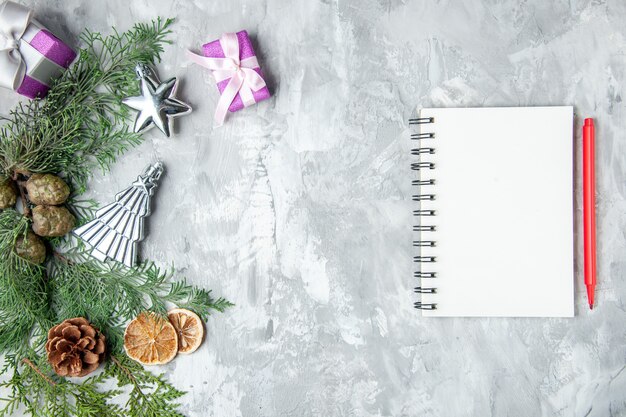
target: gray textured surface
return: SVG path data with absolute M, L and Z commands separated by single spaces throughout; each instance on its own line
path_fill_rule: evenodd
M 142 1 L 34 1 L 38 17 L 61 36 L 70 39 L 84 27 L 106 32 L 112 24 L 121 30 L 159 15 L 176 17 L 175 44 L 168 48 L 159 69 L 161 77 L 176 75 L 184 79 L 179 93 L 196 111 L 177 121 L 178 136 L 167 141 L 154 131 L 147 134 L 145 144 L 120 160 L 113 173 L 93 180 L 93 195 L 104 203 L 129 182 L 146 163 L 159 156 L 168 170 L 158 191 L 144 253 L 165 265 L 173 262 L 183 276 L 232 300 L 238 306 L 208 322 L 208 339 L 195 355 L 179 358 L 161 370 L 186 391 L 183 410 L 188 416 L 626 416 L 626 327 L 625 296 L 626 160 L 624 84 L 626 65 L 626 4 L 622 1 L 340 1 L 153 1 L 153 11 Z M 580 171 L 580 115 L 597 117 L 599 281 L 597 310 L 587 311 L 581 283 L 581 238 L 577 235 L 576 317 L 572 319 L 423 319 L 412 307 L 412 289 L 409 147 L 405 121 L 418 105 L 546 105 L 573 104 L 577 113 L 576 179 Z M 274 98 L 231 116 L 223 128 L 211 130 L 211 117 L 218 97 L 208 71 L 185 64 L 184 51 L 216 38 L 220 33 L 245 28 L 251 33 Z M 16 102 L 13 94 L 1 92 L 3 112 Z M 576 192 L 576 214 L 580 220 L 581 193 Z

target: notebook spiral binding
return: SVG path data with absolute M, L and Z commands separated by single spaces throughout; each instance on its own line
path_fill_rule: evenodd
M 435 139 L 435 132 L 421 132 L 411 133 L 411 140 L 420 141 L 420 145 L 424 144 L 426 145 L 411 149 L 411 155 L 420 157 L 419 161 L 411 163 L 411 170 L 419 172 L 435 169 L 435 163 L 421 160 L 423 156 L 436 154 L 436 150 L 428 140 Z M 421 266 L 414 273 L 414 277 L 422 280 L 427 279 L 436 278 L 436 272 L 432 271 L 425 271 L 423 265 L 436 262 L 436 256 L 425 256 L 421 254 L 413 257 L 413 261 Z M 421 203 L 423 202 L 434 201 L 436 197 L 433 192 L 420 192 L 412 196 L 412 200 Z M 433 124 L 436 121 L 431 117 L 409 118 L 409 126 Z M 420 173 L 420 178 L 412 181 L 412 186 L 419 187 L 430 186 L 435 185 L 435 179 L 431 178 L 427 179 L 423 179 L 423 174 Z M 429 209 L 425 209 L 421 207 L 413 211 L 413 216 L 422 218 L 435 216 L 435 210 Z M 413 231 L 420 232 L 434 232 L 436 229 L 436 225 L 424 224 L 420 220 L 419 224 L 413 226 Z M 435 240 L 413 240 L 413 246 L 419 248 L 431 248 L 436 246 Z M 436 294 L 437 288 L 429 286 L 418 286 L 414 288 L 414 292 L 418 294 Z M 421 310 L 434 310 L 437 308 L 436 303 L 424 303 L 420 301 L 414 303 L 414 307 Z

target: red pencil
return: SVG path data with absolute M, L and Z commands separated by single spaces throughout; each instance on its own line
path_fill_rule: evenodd
M 583 192 L 584 234 L 584 276 L 590 310 L 594 308 L 594 297 L 596 282 L 596 238 L 595 215 L 595 136 L 594 123 L 592 118 L 588 118 L 584 120 L 583 133 Z

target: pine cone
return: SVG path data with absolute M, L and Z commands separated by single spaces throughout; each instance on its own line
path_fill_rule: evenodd
M 105 353 L 105 336 L 93 327 L 85 318 L 80 317 L 66 320 L 50 329 L 48 333 L 48 340 L 46 344 L 47 358 L 56 373 L 61 376 L 82 377 L 94 371 L 104 359 Z
M 5 209 L 14 206 L 16 203 L 17 198 L 17 194 L 13 180 L 7 179 L 0 184 L 0 209 Z
M 69 187 L 62 179 L 55 175 L 51 174 L 32 174 L 26 183 L 26 188 L 29 200 L 36 205 L 56 205 L 63 204 L 67 199 L 70 193 Z
M 16 240 L 15 249 L 16 254 L 22 258 L 36 264 L 40 264 L 44 262 L 46 257 L 46 247 L 40 238 L 32 232 L 28 231 L 25 239 L 22 235 Z
M 66 207 L 52 206 L 36 206 L 32 211 L 32 226 L 33 230 L 37 235 L 46 237 L 63 236 L 71 231 L 75 224 L 75 218 Z

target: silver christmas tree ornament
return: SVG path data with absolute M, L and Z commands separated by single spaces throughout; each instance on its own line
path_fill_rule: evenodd
M 74 230 L 73 233 L 80 238 L 88 245 L 92 247 L 91 255 L 102 262 L 109 259 L 122 263 L 129 267 L 133 267 L 136 263 L 137 257 L 137 243 L 144 238 L 144 218 L 150 214 L 150 199 L 164 170 L 162 163 L 158 162 L 149 166 L 145 170 L 130 187 L 116 194 L 114 202 L 98 210 L 94 220 Z
M 152 68 L 145 64 L 141 63 L 136 65 L 136 72 L 140 82 L 141 95 L 124 99 L 122 103 L 138 111 L 134 127 L 134 133 L 142 133 L 155 126 L 164 133 L 166 137 L 170 137 L 171 127 L 171 119 L 180 116 L 190 113 L 192 109 L 190 106 L 174 97 L 177 85 L 177 80 L 175 77 L 161 83 Z

